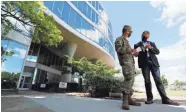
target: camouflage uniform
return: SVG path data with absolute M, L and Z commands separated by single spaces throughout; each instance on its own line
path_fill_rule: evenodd
M 135 67 L 134 58 L 131 52 L 131 48 L 132 49 L 127 39 L 121 36 L 122 37 L 118 37 L 115 42 L 115 47 L 118 57 L 120 64 L 122 67 L 122 72 L 124 76 L 124 86 L 123 90 L 124 94 L 132 94 L 133 92 L 132 88 L 134 83 Z

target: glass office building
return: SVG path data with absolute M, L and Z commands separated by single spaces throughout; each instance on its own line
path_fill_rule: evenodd
M 16 89 L 17 87 L 22 88 L 24 88 L 23 87 L 22 83 L 19 84 L 18 83 L 18 79 L 21 83 L 24 79 L 25 81 L 25 85 L 28 81 L 30 84 L 31 78 L 32 77 L 20 77 L 20 75 L 23 71 L 25 59 L 31 42 L 31 37 L 29 31 L 24 28 L 21 23 L 20 23 L 14 19 L 11 19 L 12 24 L 14 25 L 14 29 L 13 29 L 6 35 L 1 35 L 1 78 L 2 84 L 1 82 L 2 89 L 8 89 L 12 88 Z M 13 85 L 12 87 L 9 81 L 16 83 L 15 84 L 14 87 Z M 4 30 L 4 27 L 2 24 L 1 32 L 5 31 Z M 29 29 L 31 30 L 32 29 L 28 27 L 28 29 Z M 9 82 L 9 86 L 8 84 Z
M 18 88 L 21 90 L 27 90 L 32 88 L 32 85 L 37 85 L 53 83 L 66 82 L 78 82 L 78 76 L 71 74 L 63 74 L 62 71 L 65 61 L 64 63 L 63 55 L 69 55 L 69 57 L 73 57 L 80 58 L 85 57 L 91 61 L 101 60 L 110 67 L 114 67 L 115 50 L 114 49 L 112 31 L 112 27 L 107 15 L 102 6 L 99 2 L 95 1 L 44 1 L 44 4 L 46 7 L 45 13 L 49 15 L 54 17 L 54 19 L 61 27 L 62 34 L 63 40 L 58 46 L 59 47 L 46 46 L 39 44 L 33 43 L 30 41 L 26 44 L 22 43 L 24 39 L 20 38 L 16 41 L 14 37 L 21 37 L 20 34 L 9 35 L 9 36 L 3 38 L 1 44 L 3 49 L 7 50 L 11 50 L 14 52 L 13 56 L 6 56 L 6 61 L 1 65 L 5 67 L 4 70 L 12 73 L 13 71 L 18 70 L 14 73 L 21 73 L 19 80 Z M 28 35 L 23 38 L 28 38 L 31 40 Z M 9 68 L 16 68 L 12 69 Z
M 45 6 L 51 11 L 59 18 L 69 25 L 74 29 L 94 42 L 105 49 L 106 51 L 110 53 L 110 54 L 113 58 L 115 57 L 113 44 L 112 27 L 107 15 L 104 10 L 101 4 L 97 1 L 91 1 L 87 2 L 83 1 L 74 1 L 70 2 L 62 1 L 48 1 L 44 2 Z

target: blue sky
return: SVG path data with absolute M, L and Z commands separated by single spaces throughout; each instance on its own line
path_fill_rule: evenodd
M 5 50 L 6 48 L 8 52 L 9 51 L 13 51 L 14 52 L 13 56 L 6 56 L 5 59 L 6 59 L 2 64 L 2 71 L 12 72 L 16 73 L 20 73 L 22 68 L 23 63 L 26 52 L 27 47 L 17 43 L 18 42 L 9 41 L 8 43 L 8 40 L 3 40 L 2 39 L 1 44 Z M 8 49 L 7 47 L 8 44 Z
M 160 54 L 158 57 L 161 65 L 161 73 L 165 75 L 172 82 L 177 79 L 180 80 L 185 80 L 186 82 L 186 74 L 184 70 L 186 69 L 186 10 L 185 5 L 186 7 L 186 2 L 184 1 L 174 1 L 166 2 L 168 1 L 162 2 L 164 1 L 156 2 L 136 2 L 132 1 L 132 2 L 127 1 L 113 2 L 112 1 L 108 2 L 103 1 L 102 4 L 105 9 L 112 24 L 113 32 L 113 36 L 116 38 L 120 36 L 121 34 L 122 27 L 127 24 L 132 26 L 133 33 L 130 39 L 131 45 L 132 46 L 136 43 L 140 41 L 141 37 L 141 33 L 145 30 L 150 30 L 151 34 L 150 40 L 156 43 L 156 45 L 160 50 Z M 118 65 L 118 60 L 116 57 L 116 68 L 120 68 L 119 63 Z
M 154 8 L 149 4 L 149 2 L 115 2 L 109 1 L 111 2 L 102 2 L 102 3 L 105 8 L 110 20 L 111 20 L 112 25 L 113 29 L 113 35 L 115 38 L 121 35 L 122 26 L 126 24 L 131 25 L 133 32 L 133 33 L 130 39 L 132 44 L 137 43 L 139 40 L 140 42 L 141 34 L 144 30 L 148 30 L 151 32 L 151 36 L 150 40 L 156 42 L 157 46 L 160 47 L 161 47 L 175 43 L 179 40 L 177 32 L 178 31 L 178 27 L 168 28 L 166 28 L 166 26 L 156 19 L 160 16 L 160 12 Z M 161 40 L 166 40 L 166 44 L 164 41 Z

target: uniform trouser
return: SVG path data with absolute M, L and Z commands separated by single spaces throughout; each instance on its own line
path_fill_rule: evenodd
M 132 95 L 133 93 L 133 89 L 132 88 L 134 83 L 135 73 L 135 65 L 133 64 L 124 64 L 126 65 L 122 65 L 122 72 L 124 77 L 123 88 L 123 93 L 127 95 L 130 95 L 128 94 Z
M 166 94 L 163 84 L 161 80 L 159 67 L 154 66 L 151 60 L 149 58 L 148 62 L 148 66 L 143 67 L 142 69 L 142 73 L 144 78 L 145 84 L 146 93 L 148 101 L 149 100 L 153 100 L 152 87 L 150 79 L 150 70 L 151 72 L 153 77 L 158 91 L 163 101 L 164 100 L 169 99 Z

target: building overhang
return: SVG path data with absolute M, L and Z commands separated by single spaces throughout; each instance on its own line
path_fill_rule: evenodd
M 115 66 L 114 58 L 103 48 L 99 45 L 88 38 L 84 36 L 84 35 L 77 31 L 67 24 L 62 20 L 55 15 L 54 13 L 49 10 L 46 10 L 45 13 L 49 15 L 54 17 L 55 21 L 61 26 L 62 35 L 63 39 L 63 43 L 73 43 L 77 44 L 77 48 L 75 53 L 74 56 L 77 57 L 85 57 L 90 60 L 99 60 L 103 61 L 106 65 L 112 68 L 116 67 Z

